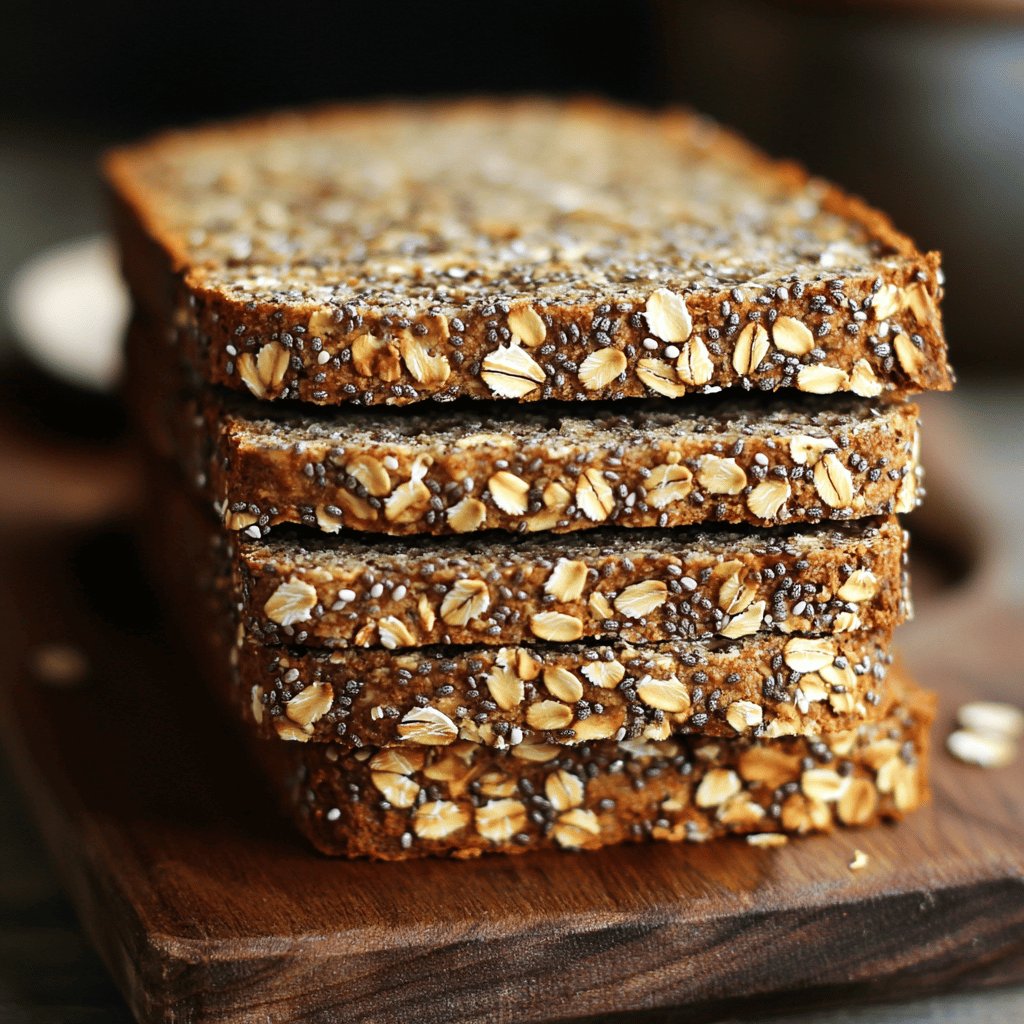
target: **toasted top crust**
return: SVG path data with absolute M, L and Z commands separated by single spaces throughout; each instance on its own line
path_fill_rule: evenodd
M 768 327 L 777 353 L 820 364 L 803 346 L 810 337 L 849 377 L 872 321 L 902 320 L 920 339 L 913 351 L 869 358 L 869 387 L 903 391 L 950 386 L 936 304 L 942 288 L 938 256 L 921 254 L 885 217 L 789 163 L 774 162 L 730 134 L 689 113 L 644 114 L 594 102 L 478 102 L 363 106 L 275 116 L 232 126 L 174 133 L 111 154 L 105 168 L 126 219 L 140 227 L 184 285 L 179 308 L 197 335 L 211 378 L 256 390 L 260 397 L 400 404 L 430 396 L 542 398 L 667 392 L 662 368 L 638 365 L 695 336 L 703 347 L 669 383 L 680 392 L 688 386 L 795 386 L 798 371 L 761 359 L 759 339 L 734 356 L 734 345 L 748 323 Z M 778 315 L 799 335 L 779 343 L 771 329 Z M 611 351 L 579 371 L 587 355 Z M 710 381 L 700 379 L 707 359 L 713 364 Z M 521 352 L 506 367 L 508 346 Z M 553 379 L 568 370 L 568 385 Z

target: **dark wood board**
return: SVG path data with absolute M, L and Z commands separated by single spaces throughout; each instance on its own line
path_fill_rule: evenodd
M 804 840 L 762 851 L 734 841 L 704 846 L 635 846 L 580 855 L 547 853 L 462 863 L 430 861 L 401 865 L 336 862 L 314 856 L 277 816 L 231 728 L 203 699 L 197 676 L 170 638 L 159 637 L 155 606 L 123 535 L 96 534 L 20 543 L 3 551 L 2 627 L 7 661 L 0 712 L 3 741 L 80 918 L 138 1018 L 144 1021 L 524 1021 L 646 1014 L 657 1020 L 705 1020 L 862 999 L 889 1000 L 954 988 L 1024 980 L 1024 779 L 1021 764 L 990 773 L 960 765 L 936 750 L 934 804 L 899 826 Z M 1022 623 L 953 587 L 906 636 L 907 661 L 943 697 L 937 736 L 944 736 L 956 704 L 975 695 L 1010 698 L 1019 687 Z M 31 671 L 32 651 L 54 639 L 85 649 L 92 669 L 83 686 L 47 686 Z M 856 874 L 847 867 L 855 847 L 869 854 L 868 866 Z

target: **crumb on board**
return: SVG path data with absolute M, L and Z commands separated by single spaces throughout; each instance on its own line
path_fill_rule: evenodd
M 759 847 L 776 847 L 786 845 L 788 841 L 788 837 L 784 834 L 778 833 L 757 833 L 746 836 L 746 840 L 749 845 Z

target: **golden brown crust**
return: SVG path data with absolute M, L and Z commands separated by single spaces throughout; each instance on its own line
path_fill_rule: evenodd
M 597 399 L 678 395 L 710 388 L 799 389 L 819 394 L 847 391 L 867 396 L 948 389 L 952 382 L 938 310 L 942 287 L 938 254 L 921 254 L 884 216 L 790 164 L 771 161 L 734 137 L 689 114 L 642 115 L 599 104 L 479 103 L 442 107 L 345 108 L 166 137 L 112 154 L 107 162 L 127 275 L 137 296 L 159 320 L 177 323 L 184 348 L 204 379 L 268 398 L 298 398 L 318 404 L 405 404 L 429 398 Z M 362 139 L 375 159 L 401 162 L 413 134 L 449 136 L 454 125 L 475 178 L 451 185 L 482 205 L 457 229 L 446 209 L 444 147 L 427 141 L 422 203 L 395 194 L 384 209 L 409 209 L 400 226 L 369 216 L 358 156 Z M 310 200 L 311 184 L 295 169 L 294 152 L 311 151 L 310 165 L 340 132 L 346 141 L 335 159 L 353 162 L 335 201 L 359 207 L 355 223 L 341 232 Z M 500 135 L 509 133 L 510 182 L 550 175 L 549 188 L 514 194 L 524 209 L 509 213 L 504 228 L 488 220 L 488 160 Z M 565 213 L 551 197 L 586 185 L 585 161 L 560 159 L 557 140 L 577 125 L 618 171 L 593 183 L 592 207 Z M 260 164 L 265 141 L 278 138 L 286 173 Z M 542 153 L 514 149 L 516 131 L 549 140 Z M 700 194 L 707 208 L 697 214 L 677 205 L 688 194 Z M 682 233 L 679 242 L 666 242 L 658 228 Z M 539 226 L 520 223 L 536 209 L 541 210 Z M 658 246 L 668 246 L 649 266 L 643 261 Z M 368 235 L 352 241 L 362 215 Z M 635 156 L 643 146 L 654 147 L 648 162 Z M 644 195 L 675 197 L 658 206 Z M 760 211 L 751 217 L 741 196 Z
M 332 745 L 258 744 L 268 772 L 284 793 L 284 803 L 302 831 L 319 851 L 332 855 L 393 860 L 432 855 L 468 857 L 490 852 L 521 852 L 540 848 L 585 849 L 640 840 L 703 841 L 727 835 L 751 835 L 755 845 L 774 845 L 788 835 L 831 830 L 838 825 L 863 826 L 902 817 L 927 800 L 928 729 L 934 713 L 933 696 L 902 680 L 895 685 L 898 695 L 882 720 L 815 741 L 795 737 L 766 743 L 748 739 L 715 742 L 694 736 L 660 742 L 595 743 L 572 749 L 534 743 L 502 752 L 464 742 L 445 748 L 344 751 Z
M 685 414 L 666 402 L 597 404 L 586 416 L 559 404 L 514 412 L 460 408 L 431 415 L 365 410 L 319 416 L 293 407 L 267 410 L 264 403 L 230 401 L 174 384 L 182 373 L 174 349 L 159 331 L 136 324 L 128 344 L 128 400 L 150 443 L 166 458 L 178 463 L 215 505 L 229 527 L 258 538 L 280 523 L 299 523 L 331 534 L 343 529 L 395 535 L 468 534 L 485 530 L 570 532 L 603 526 L 658 527 L 711 523 L 750 523 L 757 526 L 854 518 L 911 511 L 921 494 L 917 458 L 917 407 L 841 399 L 802 401 L 793 396 L 783 409 L 765 409 L 752 400 L 688 402 Z

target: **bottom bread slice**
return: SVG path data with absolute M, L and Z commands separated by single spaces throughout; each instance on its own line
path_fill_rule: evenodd
M 505 752 L 463 740 L 444 748 L 365 748 L 352 754 L 334 744 L 255 743 L 301 830 L 318 850 L 329 855 L 395 860 L 433 855 L 469 857 L 489 852 L 518 852 L 544 848 L 591 849 L 633 840 L 702 841 L 728 835 L 748 835 L 756 842 L 782 842 L 785 836 L 898 819 L 927 800 L 928 730 L 934 714 L 934 697 L 897 673 L 883 719 L 817 739 L 790 737 L 769 741 L 688 736 L 657 742 L 643 740 L 605 741 L 569 748 L 532 740 Z

